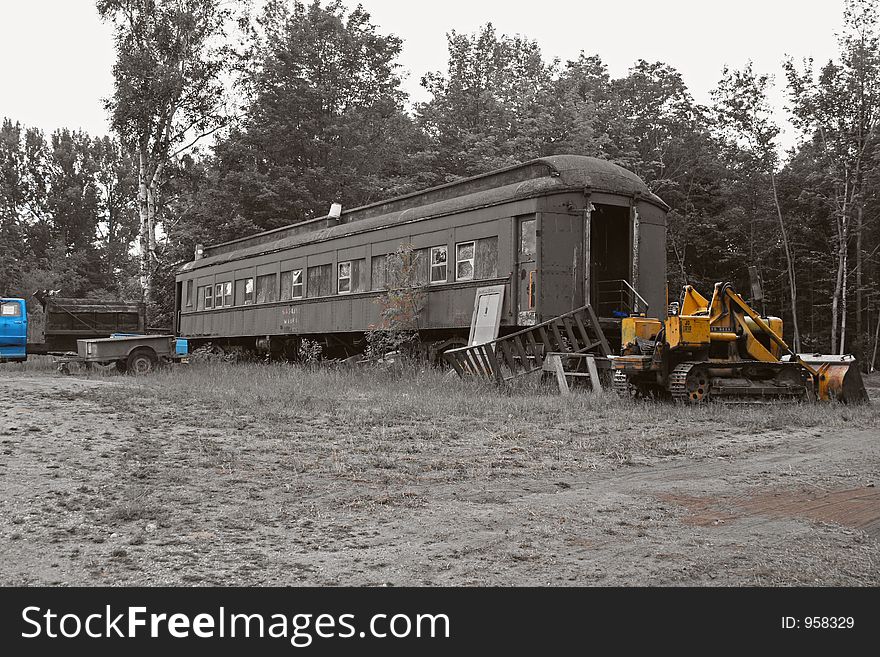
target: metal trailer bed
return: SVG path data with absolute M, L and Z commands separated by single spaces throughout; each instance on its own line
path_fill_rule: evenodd
M 55 362 L 62 373 L 70 373 L 69 366 L 74 363 L 89 367 L 94 364 L 107 365 L 115 365 L 118 371 L 139 374 L 151 372 L 162 364 L 185 361 L 187 356 L 187 342 L 176 338 L 172 335 L 114 335 L 107 338 L 77 340 L 77 354 L 70 353 L 56 358 Z

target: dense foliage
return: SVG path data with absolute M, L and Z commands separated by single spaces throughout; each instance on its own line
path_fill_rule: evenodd
M 473 34 L 449 33 L 447 70 L 427 73 L 420 79 L 431 100 L 412 106 L 402 88 L 398 62 L 403 42 L 395 35 L 382 34 L 361 6 L 350 11 L 340 0 L 268 0 L 257 16 L 213 0 L 100 0 L 98 9 L 117 28 L 116 94 L 109 104 L 116 136 L 99 138 L 62 129 L 49 136 L 5 118 L 0 140 L 0 293 L 26 295 L 37 287 L 61 288 L 68 295 L 129 296 L 144 291 L 145 271 L 156 280 L 146 287 L 156 323 L 167 322 L 174 264 L 190 259 L 195 244 L 220 241 L 326 214 L 331 201 L 351 207 L 545 155 L 572 152 L 608 159 L 637 172 L 671 207 L 668 236 L 669 290 L 688 282 L 705 289 L 714 281 L 729 280 L 746 291 L 749 265 L 759 267 L 767 292 L 766 309 L 785 316 L 788 338 L 797 337 L 803 349 L 855 351 L 869 357 L 880 312 L 880 198 L 880 26 L 876 0 L 847 0 L 837 57 L 816 67 L 812 62 L 784 62 L 791 121 L 802 137 L 797 148 L 783 155 L 778 143 L 779 127 L 766 99 L 773 80 L 747 65 L 722 71 L 709 107 L 696 104 L 679 72 L 663 62 L 636 61 L 624 77 L 612 78 L 599 56 L 583 53 L 573 61 L 550 59 L 527 37 L 498 34 L 490 23 Z

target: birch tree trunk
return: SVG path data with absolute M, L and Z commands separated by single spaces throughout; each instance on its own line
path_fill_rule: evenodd
M 866 343 L 869 341 L 864 334 L 863 318 L 864 310 L 863 291 L 862 287 L 863 283 L 862 244 L 863 222 L 863 204 L 860 203 L 857 211 L 855 228 L 856 234 L 856 261 L 855 266 L 856 288 L 856 323 L 855 325 L 856 337 L 855 349 L 857 358 L 861 360 L 864 355 Z
M 797 311 L 797 290 L 794 266 L 790 245 L 788 238 L 778 197 L 775 174 L 771 168 L 770 175 L 772 191 L 779 222 L 787 266 L 788 275 L 791 300 L 791 307 L 793 330 L 793 348 L 796 353 L 800 352 L 801 347 L 799 327 Z
M 843 242 L 842 265 L 841 309 L 841 323 L 840 344 L 838 354 L 845 354 L 845 346 L 847 322 L 847 300 L 848 266 L 848 250 L 847 246 L 848 236 L 848 221 L 845 227 L 845 238 Z
M 849 172 L 845 170 L 844 177 L 843 190 L 837 192 L 837 213 L 836 224 L 838 240 L 837 257 L 837 269 L 832 300 L 831 353 L 839 353 L 838 337 L 840 334 L 838 330 L 841 325 L 840 318 L 841 304 L 845 282 L 846 258 L 848 235 L 849 194 Z
M 152 220 L 150 213 L 148 171 L 148 159 L 143 145 L 139 148 L 138 181 L 138 208 L 140 223 L 138 240 L 140 249 L 139 258 L 139 277 L 145 299 L 150 299 L 152 291 L 152 280 L 150 262 L 150 252 L 151 244 L 155 238 L 151 240 Z
M 838 321 L 840 292 L 842 285 L 842 276 L 843 272 L 842 261 L 840 254 L 840 246 L 843 242 L 841 235 L 840 219 L 838 218 L 837 222 L 838 242 L 838 264 L 835 281 L 835 286 L 832 298 L 831 339 L 831 349 L 830 353 L 835 353 L 837 349 Z
M 137 153 L 137 204 L 139 219 L 139 276 L 144 298 L 161 306 L 164 299 L 157 299 L 154 280 L 157 269 L 157 224 L 162 212 L 161 191 L 163 164 L 224 125 L 226 114 L 223 77 L 230 69 L 229 59 L 234 49 L 225 43 L 226 29 L 242 16 L 241 8 L 219 0 L 101 0 L 97 4 L 99 16 L 114 25 L 116 58 L 114 70 L 116 89 L 110 103 L 113 126 L 127 146 Z

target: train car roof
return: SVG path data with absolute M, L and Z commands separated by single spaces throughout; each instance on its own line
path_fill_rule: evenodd
M 335 225 L 329 225 L 333 218 L 325 216 L 204 248 L 203 257 L 183 265 L 180 273 L 293 247 L 450 214 L 511 201 L 567 191 L 588 189 L 592 191 L 639 198 L 666 210 L 668 206 L 648 189 L 647 185 L 635 174 L 606 160 L 576 155 L 556 155 L 542 158 L 391 199 L 343 211 Z

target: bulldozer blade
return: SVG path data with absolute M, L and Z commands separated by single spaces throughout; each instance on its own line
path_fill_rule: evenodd
M 860 404 L 869 402 L 869 397 L 857 363 L 854 357 L 849 355 L 843 355 L 799 354 L 801 360 L 819 371 L 819 379 L 818 396 L 820 400 L 829 401 L 836 401 L 848 404 Z

